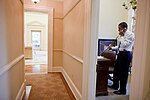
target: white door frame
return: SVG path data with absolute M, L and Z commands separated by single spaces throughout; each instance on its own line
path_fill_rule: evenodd
M 30 5 L 24 5 L 25 11 L 30 11 L 37 12 L 48 13 L 48 72 L 52 72 L 52 67 L 53 57 L 52 59 L 53 55 L 53 8 L 49 7 L 45 7 L 39 6 L 38 7 Z
M 96 88 L 96 71 L 97 55 L 97 51 L 98 45 L 97 47 L 98 34 L 99 12 L 99 4 L 100 6 L 99 0 L 85 0 L 85 16 L 84 39 L 84 49 L 83 54 L 84 52 L 83 61 L 83 70 L 82 93 L 82 100 L 95 100 Z

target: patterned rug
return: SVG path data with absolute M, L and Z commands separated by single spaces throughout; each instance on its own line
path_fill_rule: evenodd
M 31 91 L 29 96 L 29 100 L 75 100 L 75 99 L 71 91 L 65 81 L 61 73 L 50 73 L 46 74 L 26 75 L 27 85 L 31 85 L 32 86 Z

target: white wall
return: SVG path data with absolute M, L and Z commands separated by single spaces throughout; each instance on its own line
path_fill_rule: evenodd
M 32 44 L 31 39 L 31 30 L 37 30 L 41 31 L 41 50 L 47 50 L 47 46 L 48 32 L 48 14 L 41 13 L 35 12 L 25 12 L 24 23 L 25 21 L 24 25 L 25 29 L 25 35 L 24 33 L 25 38 L 24 40 L 25 44 Z
M 98 33 L 99 31 L 98 35 L 99 33 L 99 38 L 115 38 L 118 34 L 118 24 L 122 21 L 126 21 L 127 23 L 128 19 L 128 11 L 124 9 L 123 5 L 122 7 L 123 1 L 124 0 L 100 0 L 100 4 L 99 17 L 99 29 Z

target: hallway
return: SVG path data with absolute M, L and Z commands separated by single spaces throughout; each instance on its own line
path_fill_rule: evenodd
M 26 84 L 25 67 L 25 60 L 24 49 L 25 45 L 24 40 L 24 11 L 35 11 L 49 14 L 48 15 L 48 20 L 49 24 L 48 35 L 48 72 L 61 72 L 69 87 L 77 100 L 95 100 L 96 76 L 97 45 L 98 34 L 103 35 L 99 38 L 112 38 L 116 36 L 117 32 L 116 26 L 118 22 L 123 21 L 128 21 L 128 12 L 122 6 L 123 1 L 116 0 L 116 2 L 108 0 L 40 0 L 41 2 L 36 4 L 31 1 L 33 0 L 1 0 L 0 5 L 0 59 L 0 100 L 21 100 L 25 91 Z M 150 100 L 150 72 L 149 74 L 150 69 L 149 64 L 150 66 L 150 33 L 150 16 L 150 0 L 138 0 L 138 6 L 135 31 L 135 39 L 136 39 L 134 48 L 133 67 L 131 82 L 131 87 L 129 99 L 132 100 Z M 33 79 L 33 83 L 29 80 L 33 85 L 44 83 L 40 81 L 37 84 Z M 102 31 L 98 28 L 101 24 L 101 29 L 105 29 L 107 31 Z M 60 80 L 54 79 L 52 82 L 56 80 L 61 83 L 64 83 Z M 35 22 L 33 26 L 36 26 L 40 24 Z M 104 7 L 104 11 L 99 11 L 103 9 L 101 9 L 102 5 Z M 52 90 L 59 90 L 58 86 L 57 88 Z M 64 94 L 68 98 L 68 94 Z M 29 30 L 30 33 L 33 30 Z M 65 90 L 64 86 L 62 90 Z M 48 81 L 48 86 L 50 86 L 49 83 Z M 59 79 L 61 77 L 58 75 Z M 103 3 L 98 2 L 102 1 Z M 45 77 L 46 79 L 51 80 Z M 119 9 L 116 7 L 120 7 Z M 102 15 L 106 14 L 106 16 Z M 99 17 L 101 20 L 99 21 Z M 44 76 L 43 74 L 40 76 Z M 44 79 L 43 77 L 40 78 Z M 59 85 L 63 86 L 62 84 Z M 50 92 L 49 90 L 46 91 Z
M 30 74 L 26 75 L 27 86 L 31 86 L 31 89 L 30 94 L 28 98 L 28 100 L 75 100 L 75 98 L 72 93 L 64 79 L 61 73 L 50 73 L 46 74 Z M 25 98 L 24 100 L 26 100 Z

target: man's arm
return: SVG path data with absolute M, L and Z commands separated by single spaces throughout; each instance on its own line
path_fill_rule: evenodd
M 121 43 L 124 48 L 128 47 L 134 40 L 134 34 L 130 34 L 128 35 L 125 37 L 123 37 L 125 38 L 121 40 Z

